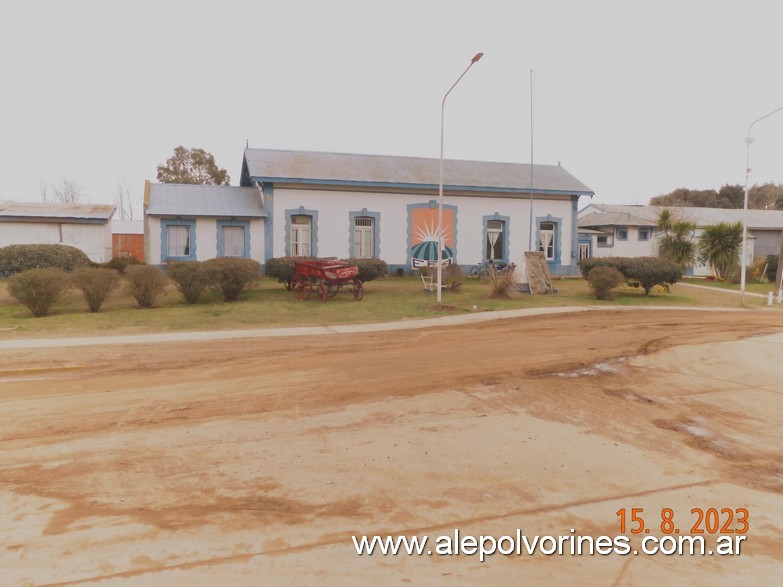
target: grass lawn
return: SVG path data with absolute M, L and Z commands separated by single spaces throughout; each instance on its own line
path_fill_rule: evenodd
M 553 280 L 557 294 L 540 296 L 523 294 L 511 299 L 489 299 L 489 283 L 466 278 L 461 292 L 444 292 L 442 309 L 436 310 L 435 296 L 425 295 L 420 278 L 404 277 L 390 277 L 366 283 L 364 300 L 355 302 L 350 294 L 341 292 L 324 303 L 314 295 L 307 301 L 298 301 L 280 284 L 269 278 L 263 278 L 258 287 L 243 294 L 238 302 L 224 303 L 216 292 L 208 292 L 200 304 L 186 305 L 172 285 L 153 309 L 139 309 L 133 299 L 120 288 L 111 295 L 98 314 L 89 313 L 79 292 L 72 291 L 53 307 L 49 316 L 35 319 L 28 309 L 9 295 L 5 282 L 0 281 L 0 339 L 207 330 L 324 325 L 381 322 L 430 317 L 465 312 L 560 306 L 707 306 L 740 307 L 739 296 L 730 296 L 701 289 L 673 286 L 671 293 L 657 292 L 645 297 L 641 289 L 625 288 L 619 290 L 614 301 L 598 301 L 591 294 L 585 281 L 578 279 Z M 748 305 L 762 307 L 762 300 L 754 297 Z

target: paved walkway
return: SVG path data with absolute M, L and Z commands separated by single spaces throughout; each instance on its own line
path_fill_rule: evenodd
M 724 293 L 737 295 L 741 295 L 740 291 L 711 286 L 697 285 L 699 284 L 683 283 L 681 282 L 676 285 L 687 287 L 694 288 L 716 292 L 720 293 Z M 767 299 L 767 294 L 752 293 L 746 291 L 745 295 L 749 297 L 754 297 Z
M 195 331 L 171 333 L 160 333 L 108 336 L 10 340 L 0 341 L 0 350 L 46 348 L 60 348 L 105 345 L 148 344 L 173 342 L 206 341 L 293 336 L 331 335 L 338 334 L 404 330 L 468 324 L 489 321 L 540 315 L 598 311 L 688 311 L 711 312 L 746 311 L 741 309 L 706 307 L 708 308 L 667 306 L 645 307 L 634 306 L 624 307 L 609 307 L 599 306 L 583 307 L 564 307 L 524 309 L 479 312 L 424 319 L 415 319 L 381 323 L 302 327 L 215 331 Z

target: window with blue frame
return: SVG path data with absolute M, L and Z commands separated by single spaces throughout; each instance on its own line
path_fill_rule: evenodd
M 217 253 L 219 257 L 241 257 L 248 258 L 250 255 L 250 223 L 246 221 L 229 220 L 231 221 L 218 221 L 217 226 Z
M 486 228 L 487 237 L 486 248 L 486 259 L 491 260 L 504 260 L 504 254 L 505 222 L 502 220 L 488 220 Z
M 162 236 L 161 241 L 161 261 L 174 260 L 196 260 L 196 224 L 195 220 L 176 219 L 165 219 L 161 221 Z
M 291 224 L 290 232 L 291 236 L 291 240 L 290 247 L 292 256 L 311 256 L 311 239 L 312 217 L 307 215 L 292 215 L 290 220 Z
M 367 216 L 358 216 L 354 218 L 354 250 L 352 256 L 355 258 L 372 258 L 375 256 L 374 251 L 374 218 Z
M 543 252 L 547 261 L 551 261 L 555 260 L 556 242 L 556 223 L 552 222 L 541 222 L 539 226 L 539 251 Z
M 642 241 L 646 241 L 649 240 L 650 236 L 650 229 L 648 228 L 639 228 L 638 231 L 638 240 Z

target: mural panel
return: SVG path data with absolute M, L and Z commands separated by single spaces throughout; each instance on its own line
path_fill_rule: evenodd
M 437 266 L 438 236 L 438 208 L 412 208 L 411 213 L 411 247 L 412 267 L 417 268 Z M 443 208 L 443 227 L 444 247 L 442 253 L 443 264 L 447 265 L 453 263 L 454 237 L 454 210 Z

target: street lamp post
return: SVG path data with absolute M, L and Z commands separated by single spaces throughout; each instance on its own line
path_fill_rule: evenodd
M 749 185 L 749 175 L 751 171 L 749 155 L 750 153 L 750 146 L 754 140 L 751 137 L 751 130 L 756 123 L 769 117 L 783 109 L 783 106 L 773 111 L 752 122 L 749 126 L 747 136 L 745 140 L 746 144 L 746 176 L 744 193 L 742 246 L 741 251 L 741 273 L 740 278 L 741 302 L 744 307 L 745 303 L 746 269 L 747 263 L 747 221 L 748 207 Z
M 473 65 L 483 57 L 483 53 L 479 52 L 472 59 L 469 65 L 449 89 L 444 96 L 442 101 L 441 114 L 440 151 L 439 195 L 438 198 L 438 236 L 437 259 L 437 302 L 440 306 L 442 299 L 442 269 L 444 240 L 443 229 L 443 185 L 444 181 L 443 177 L 444 155 L 444 127 L 445 105 L 446 99 L 450 93 Z

